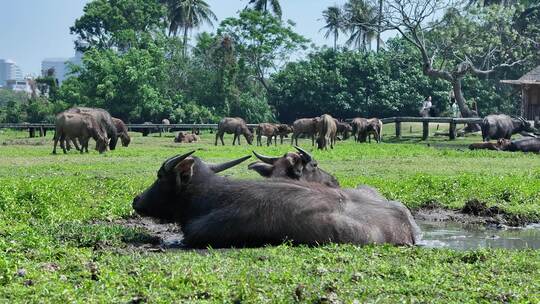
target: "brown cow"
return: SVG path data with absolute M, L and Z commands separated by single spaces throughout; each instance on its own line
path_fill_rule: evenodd
M 240 146 L 240 137 L 242 134 L 246 138 L 247 142 L 251 145 L 254 136 L 247 126 L 246 122 L 242 118 L 236 117 L 235 118 L 225 117 L 219 122 L 218 126 L 218 130 L 216 134 L 215 141 L 216 146 L 218 142 L 218 137 L 221 141 L 222 145 L 224 145 L 223 137 L 225 133 L 230 134 L 234 134 L 233 144 L 234 146 L 237 139 Z
M 327 150 L 328 145 L 329 143 L 332 150 L 336 140 L 337 127 L 334 120 L 331 116 L 327 114 L 323 114 L 318 121 L 317 126 L 318 140 L 317 138 L 318 149 L 322 149 Z
M 180 131 L 174 139 L 174 142 L 179 143 L 191 143 L 196 142 L 200 140 L 199 136 L 193 133 L 189 133 L 182 131 Z
M 286 124 L 274 124 L 277 128 L 278 130 L 277 135 L 279 135 L 280 139 L 280 143 L 283 144 L 283 139 L 284 137 L 288 137 L 288 134 L 292 133 L 293 131 L 292 127 Z
M 127 147 L 128 147 L 131 141 L 131 139 L 128 133 L 128 129 L 123 121 L 120 119 L 112 117 L 112 120 L 117 130 L 118 136 L 120 137 L 122 144 L 122 146 Z
M 303 119 L 298 119 L 294 121 L 292 129 L 293 129 L 293 134 L 291 138 L 291 145 L 298 145 L 298 137 L 302 134 L 311 137 L 312 141 L 312 147 L 315 142 L 315 137 L 317 133 L 317 124 L 320 118 L 301 118 Z
M 106 133 L 106 135 L 109 140 L 109 146 L 110 150 L 114 150 L 116 147 L 118 139 L 118 136 L 116 128 L 112 120 L 112 116 L 106 110 L 99 108 L 78 107 L 74 107 L 67 110 L 64 112 L 73 113 L 77 113 L 81 114 L 82 113 L 92 115 L 95 119 L 101 126 L 101 127 Z
M 56 116 L 56 120 L 55 122 L 56 128 L 55 132 L 53 154 L 56 154 L 56 147 L 59 140 L 64 153 L 67 153 L 65 145 L 65 140 L 72 140 L 76 146 L 77 150 L 79 150 L 82 154 L 85 149 L 88 154 L 88 143 L 91 136 L 96 142 L 96 149 L 102 154 L 107 148 L 107 140 L 105 131 L 103 130 L 101 126 L 92 115 L 62 112 Z M 81 148 L 79 149 L 76 144 L 77 139 L 81 145 Z
M 275 145 L 277 145 L 277 141 L 278 129 L 275 124 L 267 123 L 261 123 L 257 126 L 256 130 L 257 140 L 257 144 L 258 146 L 262 146 L 262 136 L 266 136 L 267 138 L 267 146 L 271 146 L 272 140 L 275 136 Z

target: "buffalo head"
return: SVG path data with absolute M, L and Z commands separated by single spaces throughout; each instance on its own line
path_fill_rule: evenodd
M 132 205 L 135 211 L 142 216 L 148 216 L 169 221 L 173 221 L 177 219 L 181 216 L 182 206 L 182 201 L 188 201 L 191 193 L 197 189 L 192 189 L 193 184 L 202 185 L 216 174 L 240 163 L 251 157 L 250 155 L 239 159 L 220 164 L 207 164 L 198 158 L 190 156 L 196 151 L 192 151 L 188 153 L 170 158 L 163 163 L 157 174 L 157 180 L 147 189 L 139 195 L 134 198 Z
M 339 187 L 338 181 L 331 175 L 318 167 L 318 163 L 309 153 L 302 149 L 295 146 L 299 153 L 293 152 L 287 153 L 281 157 L 269 157 L 253 152 L 261 161 L 250 164 L 248 168 L 255 171 L 264 177 L 287 178 L 304 181 L 321 183 L 331 187 Z

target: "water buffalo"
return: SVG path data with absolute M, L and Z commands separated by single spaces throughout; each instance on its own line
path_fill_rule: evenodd
M 281 157 L 270 157 L 259 154 L 253 150 L 253 152 L 257 158 L 261 160 L 261 161 L 253 163 L 248 166 L 248 169 L 255 171 L 264 177 L 279 178 L 289 178 L 295 180 L 320 183 L 332 187 L 339 187 L 339 184 L 336 178 L 318 167 L 318 163 L 309 153 L 297 146 L 294 147 L 298 150 L 298 153 L 290 152 Z
M 540 138 L 530 137 L 525 137 L 520 139 L 512 141 L 507 139 L 500 139 L 497 144 L 500 146 L 500 150 L 515 152 L 527 152 L 540 153 Z
M 174 142 L 179 143 L 190 143 L 199 141 L 200 139 L 198 135 L 193 133 L 188 133 L 183 131 L 179 131 L 177 135 L 174 139 Z
M 118 136 L 121 140 L 122 146 L 127 147 L 128 147 L 131 141 L 131 139 L 128 133 L 128 129 L 125 124 L 121 119 L 115 118 L 113 117 L 112 119 L 117 131 Z
M 243 134 L 247 141 L 251 146 L 254 137 L 252 133 L 247 126 L 246 122 L 241 118 L 237 117 L 233 118 L 226 117 L 221 120 L 218 125 L 218 130 L 216 134 L 215 141 L 216 146 L 218 142 L 218 137 L 221 141 L 222 145 L 224 145 L 223 137 L 225 133 L 230 134 L 234 134 L 233 144 L 234 146 L 237 139 L 240 146 L 240 136 Z
M 160 122 L 164 125 L 170 125 L 170 121 L 167 119 L 162 119 L 162 122 Z M 164 127 L 163 130 L 163 132 L 169 132 L 170 130 L 170 128 L 168 127 Z
M 288 134 L 292 133 L 293 131 L 292 127 L 286 124 L 274 124 L 275 127 L 276 125 L 278 132 L 277 130 L 277 135 L 279 135 L 280 139 L 280 143 L 283 144 L 283 139 L 284 137 L 288 137 Z
M 303 118 L 294 121 L 292 129 L 293 129 L 293 134 L 291 138 L 291 145 L 298 145 L 298 138 L 302 133 L 312 138 L 312 147 L 315 142 L 315 136 L 317 133 L 317 124 L 320 118 Z
M 267 146 L 270 146 L 272 142 L 272 138 L 276 137 L 275 138 L 274 143 L 275 141 L 275 145 L 277 145 L 277 141 L 278 129 L 274 124 L 268 123 L 261 123 L 257 126 L 256 130 L 257 140 L 257 144 L 258 146 L 262 146 L 262 136 L 266 136 L 267 138 Z
M 88 154 L 88 143 L 91 136 L 96 142 L 96 149 L 102 154 L 107 148 L 107 141 L 106 134 L 100 125 L 92 115 L 86 114 L 72 113 L 62 112 L 56 116 L 55 123 L 55 129 L 53 154 L 56 154 L 56 148 L 59 140 L 64 153 L 67 153 L 65 145 L 66 140 L 72 140 L 78 150 L 83 153 L 85 149 Z M 81 145 L 80 150 L 77 144 L 77 139 Z
M 353 131 L 352 132 L 356 142 L 366 142 L 368 134 L 369 127 L 369 123 L 368 119 L 362 118 L 354 118 L 351 123 Z
M 368 142 L 371 143 L 371 135 L 373 135 L 378 144 L 379 143 L 381 142 L 382 134 L 382 128 L 383 124 L 382 121 L 376 118 L 370 118 L 372 119 L 368 119 L 368 125 L 367 130 L 368 138 Z
M 413 245 L 418 241 L 419 229 L 408 210 L 396 203 L 383 201 L 371 195 L 366 195 L 358 191 L 327 187 L 319 184 L 279 179 L 260 181 L 234 180 L 214 174 L 223 169 L 244 161 L 247 157 L 222 165 L 207 165 L 200 158 L 189 156 L 195 151 L 182 155 L 176 156 L 165 161 L 159 170 L 157 180 L 145 191 L 133 199 L 133 208 L 138 214 L 179 223 L 184 236 L 183 243 L 187 246 L 196 248 L 251 247 L 288 242 L 315 246 L 328 243 L 376 244 Z
M 106 136 L 110 139 L 109 144 L 109 149 L 114 150 L 117 144 L 118 138 L 117 130 L 114 124 L 111 116 L 106 110 L 98 108 L 79 107 L 75 107 L 67 110 L 66 112 L 71 113 L 83 113 L 87 114 L 92 115 L 95 119 L 102 127 L 106 131 Z
M 322 149 L 327 150 L 329 144 L 332 150 L 335 143 L 336 139 L 337 126 L 334 120 L 331 116 L 327 114 L 323 114 L 317 124 L 318 140 L 317 138 L 318 149 Z
M 496 115 L 489 115 L 484 118 L 481 125 L 483 140 L 487 142 L 491 139 L 510 139 L 513 134 L 519 133 L 524 131 L 529 132 L 534 131 L 532 125 L 522 117 L 517 118 L 502 114 Z
M 334 119 L 337 129 L 337 135 L 341 135 L 341 137 L 343 140 L 347 140 L 350 136 L 353 130 L 351 125 L 345 122 L 341 122 L 336 119 Z

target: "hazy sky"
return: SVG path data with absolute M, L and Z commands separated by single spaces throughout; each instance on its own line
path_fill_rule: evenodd
M 0 59 L 11 59 L 17 62 L 25 74 L 32 73 L 36 74 L 40 73 L 42 59 L 50 57 L 70 57 L 74 55 L 73 44 L 74 37 L 69 34 L 69 28 L 82 13 L 83 7 L 90 0 L 0 0 Z M 323 33 L 318 31 L 324 24 L 321 19 L 322 11 L 327 7 L 334 4 L 343 4 L 346 0 L 281 0 L 282 7 L 285 19 L 290 19 L 296 22 L 296 31 L 320 45 L 325 44 L 332 45 L 332 41 L 323 39 Z M 212 9 L 220 20 L 230 16 L 236 15 L 237 11 L 245 7 L 248 0 L 207 0 Z M 215 25 L 219 25 L 219 20 Z

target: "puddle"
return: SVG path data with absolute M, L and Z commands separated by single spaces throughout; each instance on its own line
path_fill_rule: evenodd
M 417 221 L 422 231 L 423 235 L 422 240 L 417 245 L 430 248 L 447 248 L 459 250 L 463 250 L 483 248 L 527 249 L 540 249 L 540 224 L 532 224 L 522 228 L 507 227 L 499 228 L 492 226 L 473 225 L 449 221 L 442 222 L 422 221 Z

